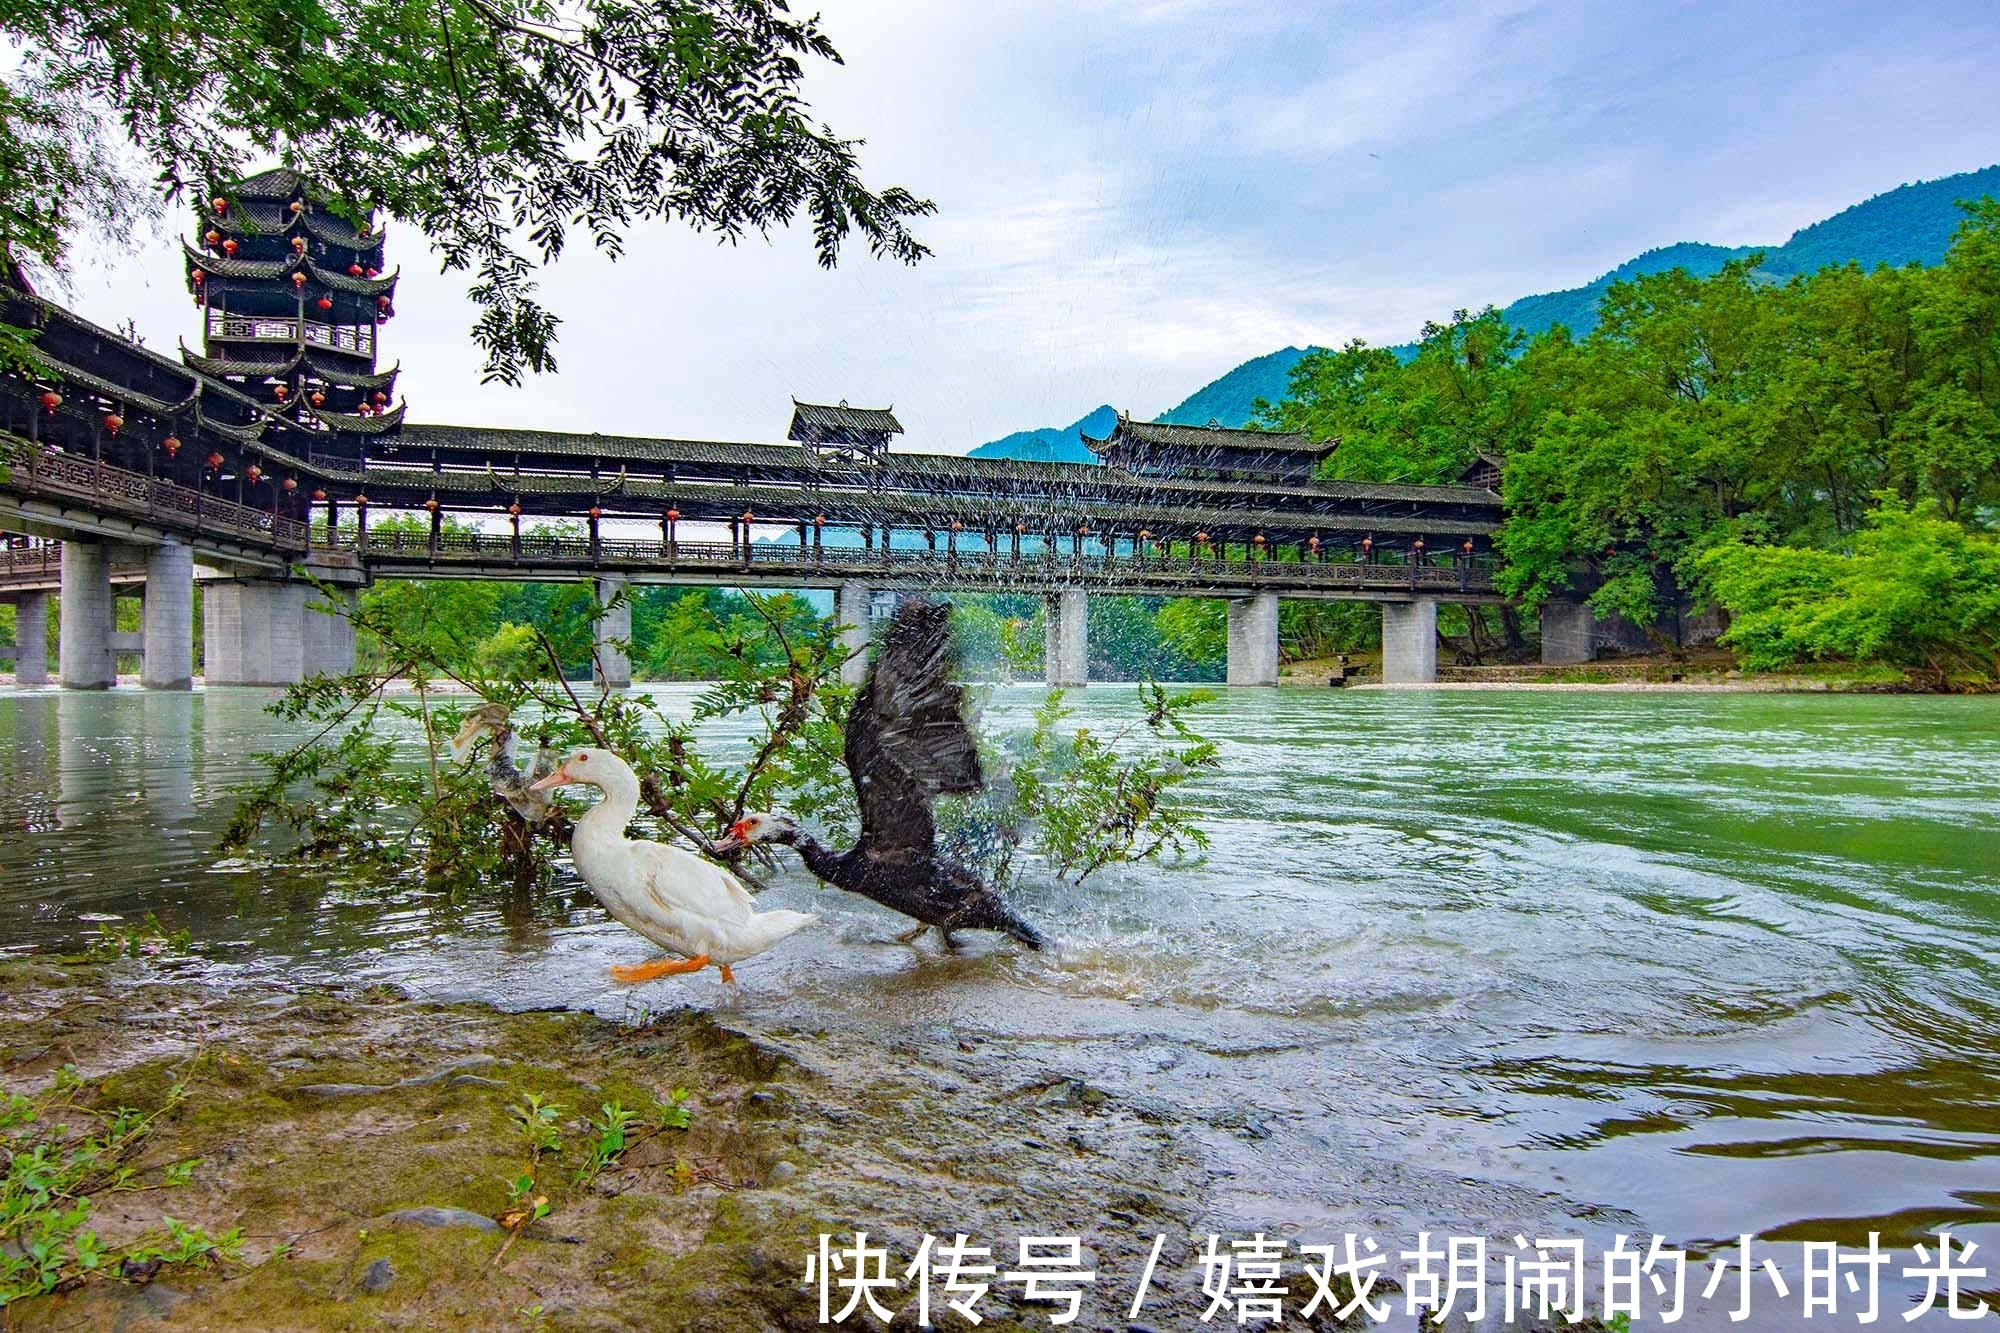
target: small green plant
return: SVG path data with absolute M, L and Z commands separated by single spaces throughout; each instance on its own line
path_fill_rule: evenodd
M 120 928 L 108 923 L 100 923 L 98 935 L 90 941 L 87 951 L 91 956 L 99 958 L 134 958 L 187 953 L 191 947 L 191 932 L 184 928 L 170 933 L 164 927 L 155 913 L 148 912 L 144 920 L 136 925 Z
M 686 1087 L 679 1087 L 672 1090 L 659 1115 L 658 1122 L 663 1128 L 687 1129 L 691 1122 L 691 1113 L 687 1106 L 690 1093 Z
M 1608 1333 L 1630 1333 L 1631 1327 L 1631 1316 L 1627 1313 L 1622 1311 L 1606 1319 L 1605 1327 Z
M 585 1154 L 575 1173 L 575 1183 L 580 1187 L 587 1187 L 606 1169 L 616 1164 L 628 1146 L 628 1131 L 637 1118 L 616 1101 L 602 1104 L 600 1118 L 586 1122 L 591 1135 L 585 1146 Z
M 187 1099 L 185 1084 L 174 1083 L 160 1109 L 148 1114 L 126 1106 L 105 1112 L 78 1101 L 85 1083 L 74 1066 L 63 1066 L 43 1095 L 8 1094 L 0 1102 L 0 1156 L 6 1163 L 0 1179 L 0 1315 L 20 1301 L 69 1289 L 101 1274 L 155 1273 L 161 1268 L 240 1259 L 240 1229 L 213 1238 L 200 1228 L 163 1215 L 160 1233 L 147 1235 L 121 1249 L 107 1248 L 91 1226 L 93 1199 L 101 1194 L 154 1188 L 132 1162 L 154 1127 Z M 177 1187 L 190 1181 L 197 1162 L 181 1161 L 162 1169 L 159 1187 Z
M 537 1163 L 543 1154 L 559 1151 L 561 1145 L 560 1118 L 562 1110 L 560 1105 L 543 1101 L 539 1094 L 527 1093 L 521 1103 L 509 1107 L 508 1111 L 529 1150 L 531 1165 Z

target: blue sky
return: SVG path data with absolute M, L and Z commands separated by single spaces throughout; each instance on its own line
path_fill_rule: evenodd
M 937 257 L 909 270 L 856 253 L 830 275 L 814 267 L 802 234 L 726 247 L 690 233 L 648 228 L 616 265 L 578 250 L 544 276 L 545 294 L 565 319 L 560 372 L 513 391 L 479 385 L 461 282 L 441 275 L 415 232 L 391 226 L 390 255 L 407 274 L 384 349 L 402 360 L 412 418 L 725 439 L 781 438 L 792 396 L 896 405 L 913 449 L 957 451 L 1021 427 L 1065 424 L 1104 401 L 1150 417 L 1246 358 L 1292 344 L 1406 340 L 1427 317 L 1584 282 L 1644 249 L 1676 241 L 1781 242 L 1795 229 L 1887 188 L 2000 162 L 2000 5 L 1988 0 L 1930 3 L 1224 3 L 1219 0 L 1019 0 L 1005 4 L 824 0 L 821 18 L 847 62 L 809 75 L 808 96 L 837 131 L 869 140 L 862 157 L 875 184 L 902 183 L 940 205 L 922 229 Z M 74 285 L 77 305 L 108 324 L 132 315 L 154 348 L 197 336 L 171 233 L 93 260 Z

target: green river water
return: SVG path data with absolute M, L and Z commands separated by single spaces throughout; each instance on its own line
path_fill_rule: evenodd
M 1686 693 L 1230 691 L 1203 709 L 1198 725 L 1222 743 L 1222 769 L 1195 791 L 1214 847 L 1199 867 L 1124 867 L 1074 888 L 1030 881 L 1021 903 L 1064 947 L 1054 960 L 986 941 L 950 960 L 883 943 L 896 923 L 869 904 L 817 886 L 791 863 L 765 901 L 820 912 L 824 923 L 740 969 L 742 994 L 724 998 L 712 972 L 631 992 L 610 987 L 605 964 L 644 958 L 647 947 L 574 894 L 534 905 L 426 900 L 405 891 L 217 860 L 212 845 L 253 752 L 276 739 L 256 690 L 161 696 L 125 690 L 99 695 L 25 691 L 0 698 L 0 941 L 12 951 L 76 944 L 101 913 L 188 927 L 217 978 L 385 979 L 424 995 L 627 1013 L 639 1004 L 727 1005 L 747 1028 L 830 1027 L 885 1047 L 975 1034 L 995 1052 L 1180 1108 L 1230 1186 L 1217 1224 L 1323 1233 L 1369 1227 L 1404 1244 L 1419 1230 L 1590 1235 L 1652 1231 L 1691 1245 L 1739 1236 L 1909 1245 L 1940 1225 L 2000 1256 L 2000 700 Z M 1135 710 L 1131 689 L 1106 685 L 1079 696 L 1092 725 L 1115 727 Z M 986 706 L 989 726 L 1020 726 L 1040 691 L 1003 687 Z M 655 691 L 685 709 L 692 686 Z

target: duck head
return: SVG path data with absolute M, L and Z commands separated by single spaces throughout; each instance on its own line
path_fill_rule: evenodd
M 715 842 L 714 851 L 727 853 L 752 844 L 771 842 L 790 844 L 802 833 L 801 825 L 788 816 L 776 813 L 753 813 L 745 816 L 732 824 L 724 836 Z
M 530 791 L 546 791 L 562 785 L 579 784 L 595 786 L 603 790 L 615 785 L 636 784 L 632 770 L 617 756 L 609 751 L 595 748 L 583 748 L 568 753 L 551 773 L 529 785 Z
M 464 762 L 471 752 L 472 748 L 482 736 L 499 736 L 510 730 L 510 710 L 506 705 L 488 702 L 471 711 L 449 743 L 449 748 L 454 762 Z

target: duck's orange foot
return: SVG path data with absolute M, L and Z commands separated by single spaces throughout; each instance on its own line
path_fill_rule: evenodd
M 734 984 L 735 980 L 731 966 L 726 964 L 718 964 L 720 971 L 722 981 L 729 984 Z
M 673 975 L 681 975 L 696 972 L 709 965 L 710 961 L 708 955 L 704 954 L 686 960 L 660 959 L 638 965 L 612 965 L 609 970 L 613 979 L 622 984 L 635 984 Z

